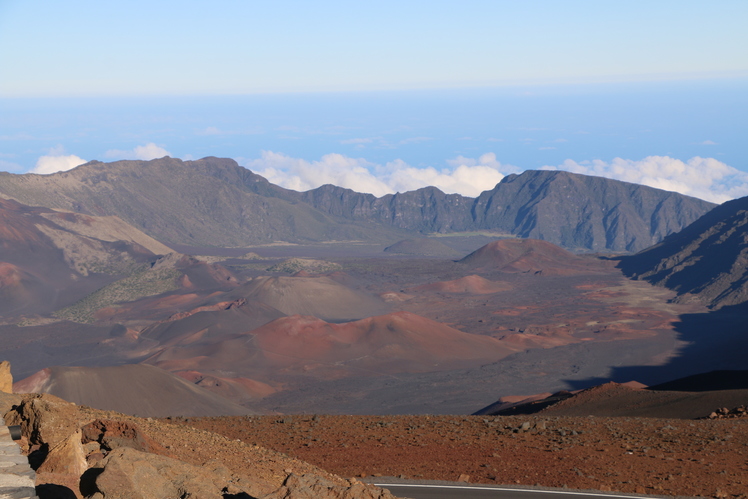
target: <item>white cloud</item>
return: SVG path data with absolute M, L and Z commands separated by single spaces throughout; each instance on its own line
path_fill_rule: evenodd
M 680 193 L 718 203 L 748 195 L 748 174 L 713 158 L 695 157 L 685 161 L 665 156 L 650 156 L 640 160 L 632 160 L 616 158 L 609 162 L 598 160 L 576 162 L 570 159 L 557 166 L 546 166 L 542 169 L 561 170 L 616 179 Z
M 37 161 L 36 166 L 30 170 L 30 173 L 43 174 L 51 174 L 57 172 L 70 170 L 71 169 L 87 162 L 87 161 L 75 155 L 46 155 L 40 157 Z M 53 151 L 57 151 L 60 149 L 53 149 Z
M 704 141 L 699 143 L 699 145 L 717 145 L 717 143 L 711 140 L 706 140 Z
M 494 153 L 486 153 L 477 158 L 460 156 L 446 161 L 446 167 L 415 167 L 399 159 L 383 164 L 374 164 L 362 158 L 354 158 L 339 154 L 328 154 L 316 161 L 309 161 L 265 150 L 259 159 L 238 159 L 242 164 L 276 184 L 299 191 L 309 190 L 324 184 L 331 184 L 380 196 L 390 193 L 409 191 L 432 185 L 447 193 L 457 193 L 472 197 L 491 189 L 509 173 L 522 173 L 518 167 L 499 162 Z M 578 162 L 570 159 L 559 165 L 541 167 L 546 170 L 563 170 L 575 173 L 605 177 L 677 192 L 718 203 L 748 195 L 748 174 L 715 159 L 695 157 L 685 161 L 665 156 L 650 156 L 640 160 L 616 158 L 609 162 L 598 160 Z
M 106 158 L 121 159 L 150 160 L 172 155 L 168 151 L 154 143 L 149 143 L 145 145 L 137 146 L 132 150 L 110 150 L 105 153 Z
M 470 166 L 466 165 L 461 165 L 452 170 L 445 169 L 440 171 L 432 167 L 424 168 L 406 167 L 398 168 L 390 175 L 388 184 L 395 190 L 401 192 L 409 191 L 428 186 L 434 186 L 447 193 L 458 193 L 466 196 L 475 197 L 482 192 L 493 188 L 505 176 L 492 167 L 483 165 Z
M 362 159 L 351 158 L 340 154 L 327 154 L 318 161 L 309 161 L 270 151 L 263 151 L 260 158 L 246 161 L 245 166 L 266 178 L 271 182 L 293 190 L 304 191 L 318 187 L 325 184 L 331 184 L 352 189 L 359 192 L 367 192 L 379 196 L 392 192 L 388 186 L 372 174 L 369 169 L 376 166 Z
M 259 159 L 244 160 L 243 165 L 265 177 L 271 182 L 287 188 L 302 191 L 312 189 L 325 184 L 331 184 L 380 196 L 390 193 L 409 191 L 428 186 L 434 186 L 447 193 L 457 193 L 469 196 L 476 196 L 485 190 L 492 189 L 504 176 L 503 171 L 507 173 L 517 171 L 516 167 L 499 163 L 494 153 L 486 153 L 477 159 L 461 157 L 446 161 L 450 168 L 438 169 L 433 167 L 416 168 L 398 159 L 383 165 L 374 164 L 360 158 L 353 158 L 338 154 L 327 154 L 318 161 L 308 161 L 265 150 Z

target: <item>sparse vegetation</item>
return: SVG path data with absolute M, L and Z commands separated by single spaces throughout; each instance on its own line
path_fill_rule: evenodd
M 108 260 L 92 260 L 78 263 L 76 269 L 81 275 L 86 276 L 92 273 L 103 273 L 111 275 L 127 275 L 137 271 L 141 264 L 128 257 L 124 257 L 121 259 L 112 258 Z
M 341 270 L 342 266 L 336 263 L 318 260 L 303 258 L 291 258 L 268 268 L 265 270 L 272 272 L 280 272 L 295 273 L 303 270 L 309 272 L 320 273 Z
M 148 265 L 143 265 L 140 269 L 128 277 L 115 282 L 98 290 L 72 305 L 55 312 L 54 316 L 63 319 L 81 323 L 90 323 L 94 321 L 94 315 L 97 310 L 117 303 L 131 301 L 141 298 L 158 294 L 177 289 L 176 279 L 182 274 L 178 271 L 172 268 L 153 269 Z

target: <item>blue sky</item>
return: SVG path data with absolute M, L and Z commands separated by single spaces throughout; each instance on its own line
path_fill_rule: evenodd
M 433 184 L 447 191 L 473 195 L 492 186 L 505 174 L 531 168 L 559 168 L 639 182 L 718 201 L 748 194 L 748 163 L 742 153 L 748 107 L 748 30 L 744 30 L 748 1 L 634 1 L 414 1 L 406 2 L 196 1 L 124 2 L 0 0 L 0 169 L 18 173 L 35 169 L 43 174 L 88 160 L 147 159 L 166 154 L 186 159 L 211 155 L 229 157 L 287 187 L 306 189 L 324 181 L 379 194 Z

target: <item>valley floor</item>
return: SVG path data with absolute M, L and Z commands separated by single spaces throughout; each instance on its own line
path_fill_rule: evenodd
M 724 498 L 748 498 L 748 419 L 696 420 L 639 418 L 568 417 L 404 416 L 297 416 L 270 416 L 176 419 L 172 421 L 272 449 L 309 462 L 333 473 L 348 477 L 399 476 L 408 478 L 457 481 L 466 477 L 473 483 L 519 484 L 672 496 L 698 496 Z

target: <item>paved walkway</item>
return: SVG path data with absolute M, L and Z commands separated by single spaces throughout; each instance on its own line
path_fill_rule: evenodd
M 0 499 L 37 499 L 35 488 L 35 472 L 30 468 L 27 457 L 22 455 L 18 444 L 11 437 L 8 428 L 0 417 Z

